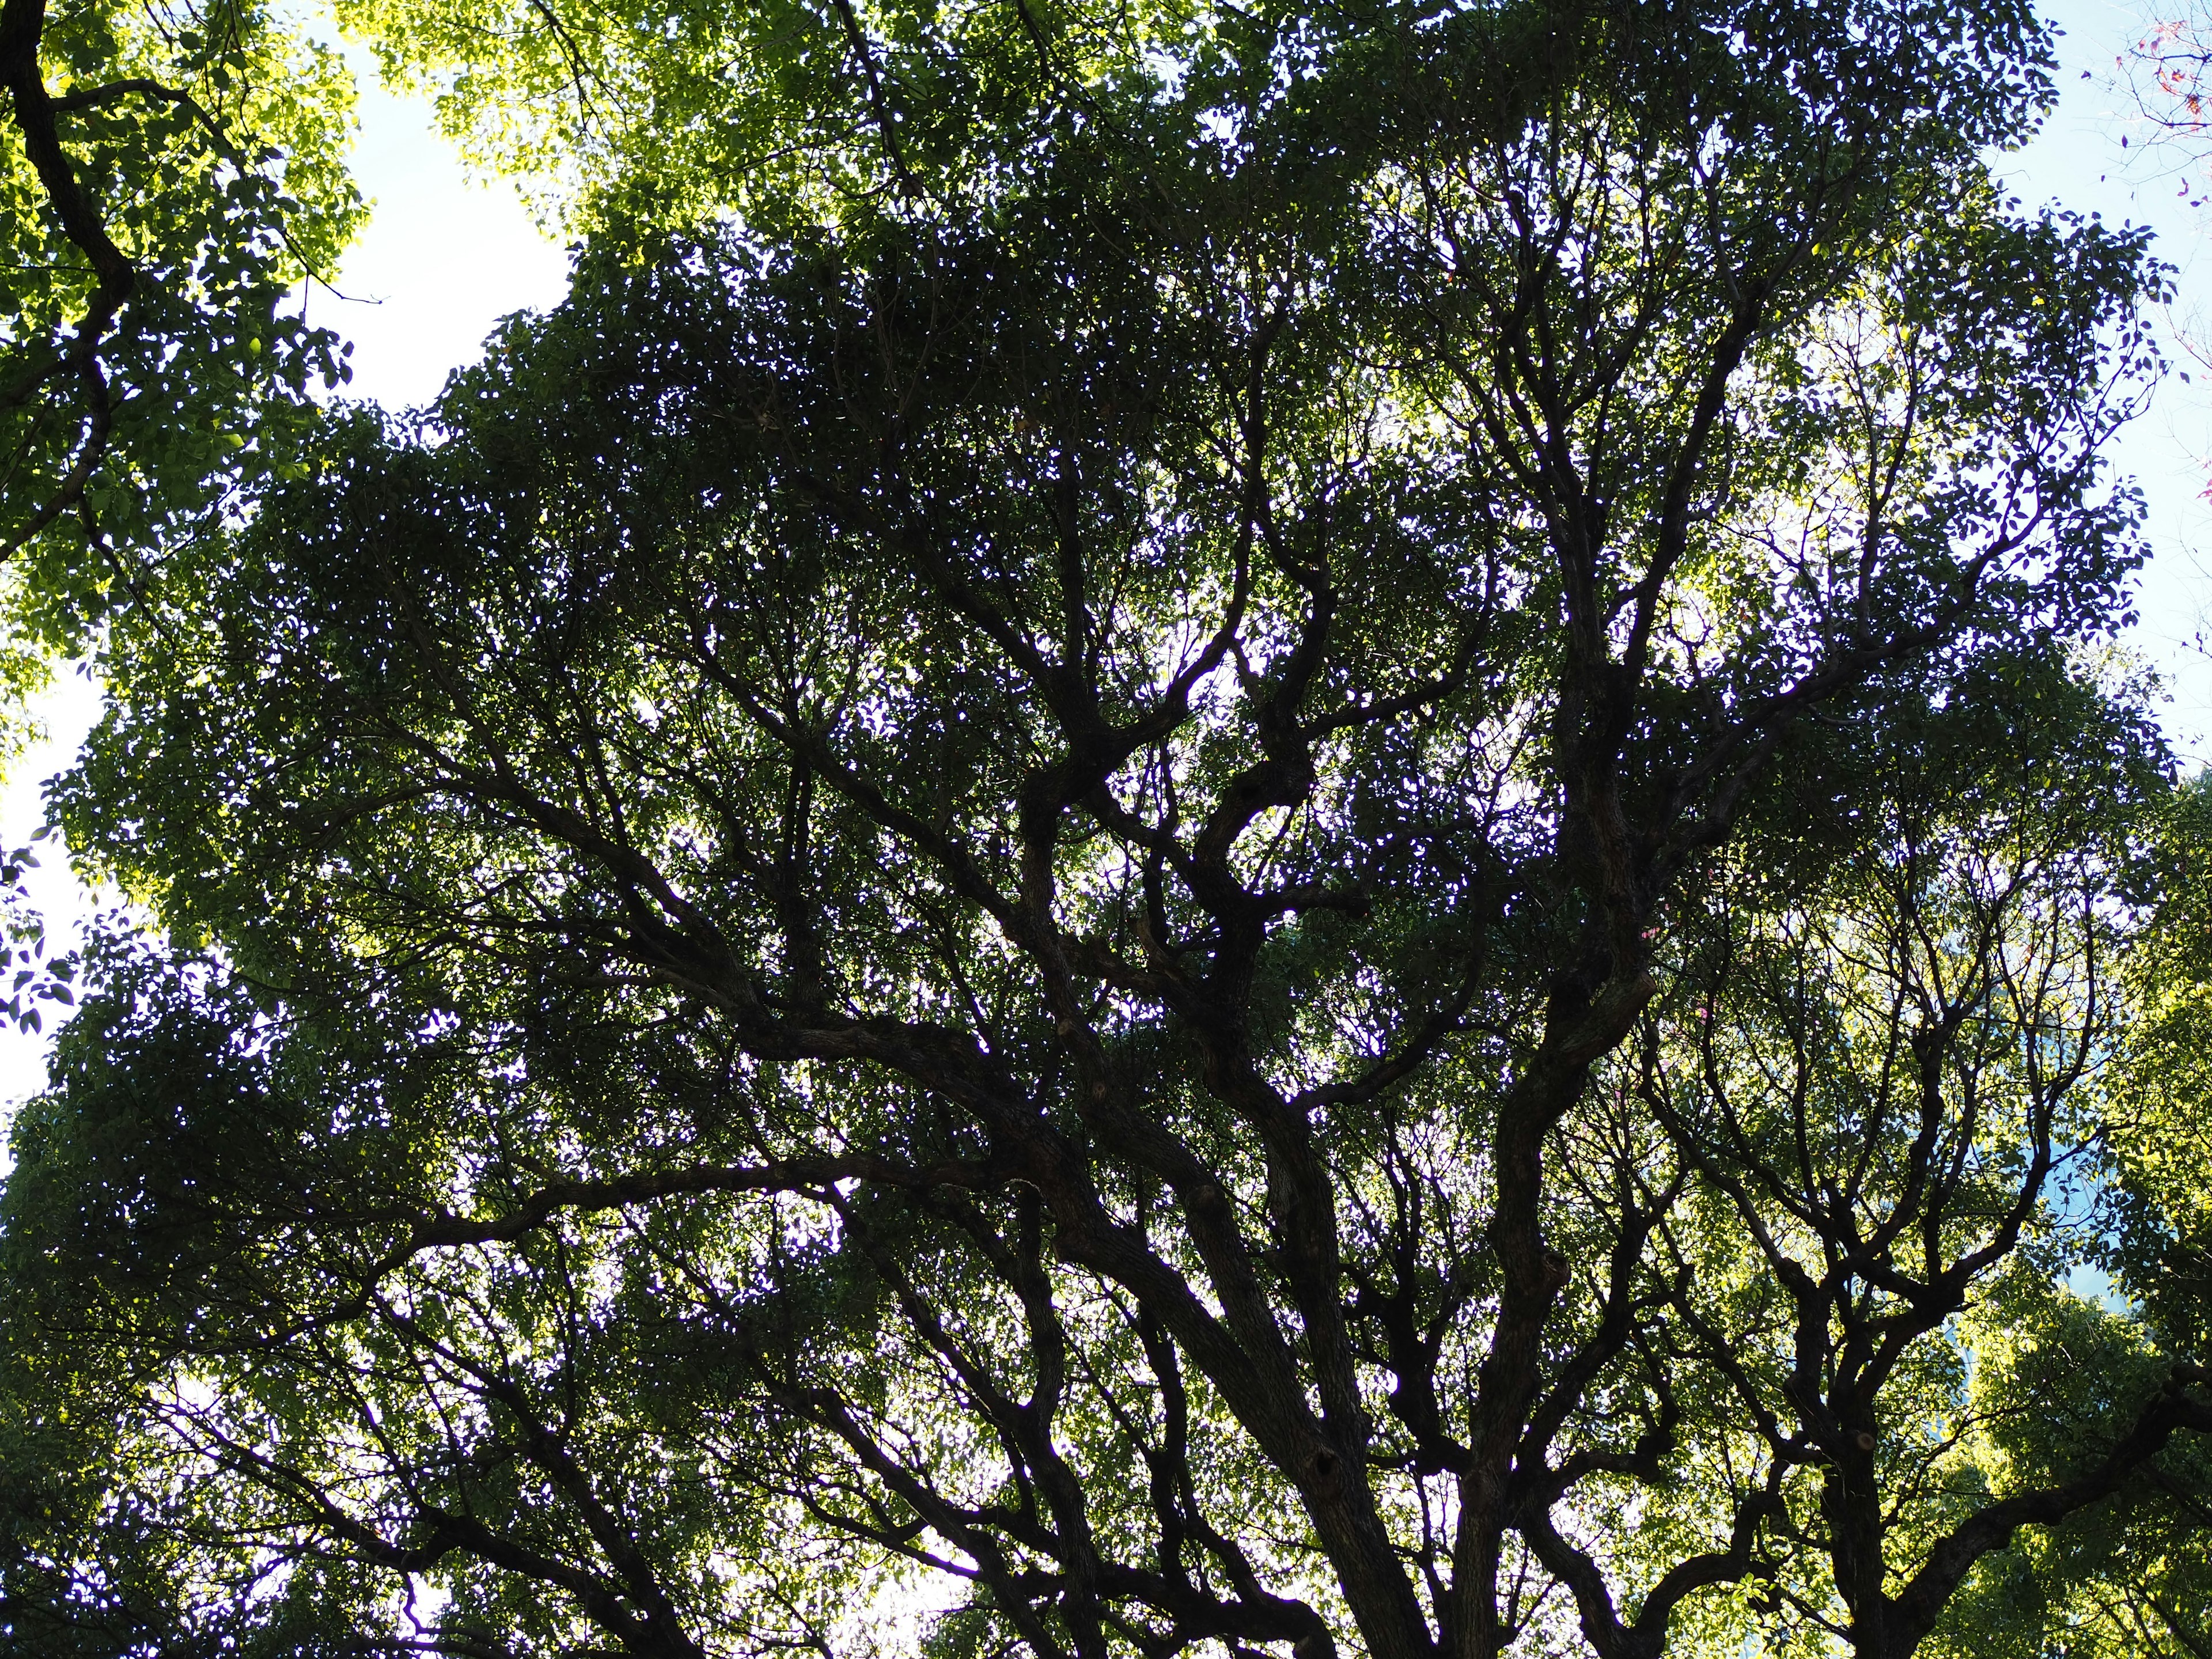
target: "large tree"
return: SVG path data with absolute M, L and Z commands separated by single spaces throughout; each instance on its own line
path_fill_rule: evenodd
M 2100 450 L 2156 367 L 2135 309 L 2161 280 L 2139 236 L 2005 201 L 1983 158 L 2029 131 L 2048 94 L 2044 40 L 2024 7 L 1868 3 L 1159 11 L 836 5 L 824 12 L 533 9 L 526 39 L 462 9 L 426 35 L 381 17 L 393 59 L 434 75 L 486 39 L 514 82 L 458 71 L 453 118 L 543 155 L 573 117 L 586 250 L 564 307 L 514 325 L 419 419 L 348 410 L 275 435 L 270 481 L 226 518 L 149 544 L 157 573 L 101 636 L 112 709 L 57 803 L 75 844 L 163 918 L 167 946 L 111 941 L 45 1095 L 18 1118 L 3 1212 L 9 1510 L 0 1625 L 22 1649 L 517 1653 L 823 1651 L 1449 1655 L 1913 1651 L 1957 1642 L 2014 1540 L 2148 1502 L 2212 1420 L 2191 1334 L 2128 1325 L 2064 1292 L 2131 1005 L 2118 976 L 2167 772 L 2142 697 L 2106 651 L 2141 546 Z M 2092 1372 L 2057 1371 L 2035 1333 L 2079 1328 Z

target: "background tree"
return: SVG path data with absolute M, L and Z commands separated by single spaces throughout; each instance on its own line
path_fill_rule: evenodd
M 46 646 L 73 650 L 117 589 L 141 578 L 161 538 L 199 519 L 270 465 L 280 428 L 311 418 L 303 396 L 313 381 L 336 386 L 344 373 L 335 337 L 307 327 L 288 289 L 328 270 L 363 210 L 342 165 L 353 86 L 336 58 L 252 3 L 119 5 L 10 0 L 0 11 L 0 82 L 9 99 L 0 152 L 0 557 L 31 562 L 13 628 Z
M 2114 1379 L 2145 1379 L 2162 1352 L 2203 1358 L 2212 1316 L 2212 1277 L 2205 1270 L 2209 1222 L 2204 1160 L 2212 1125 L 2204 1068 L 2206 1005 L 2205 799 L 2202 780 L 2181 790 L 2148 829 L 2144 873 L 2154 903 L 2126 961 L 2131 1032 L 2107 1107 L 2105 1188 L 2112 1206 L 2102 1223 L 2100 1259 L 2134 1316 L 2126 1322 L 2097 1318 L 2079 1306 L 2025 1324 L 2015 1366 L 2029 1371 L 2041 1410 L 2022 1413 L 2008 1434 L 2022 1455 L 2042 1456 L 2095 1410 Z M 1996 1586 L 2014 1622 L 2071 1626 L 2081 1650 L 2197 1656 L 2212 1650 L 2212 1519 L 2202 1500 L 2212 1475 L 2201 1449 L 2152 1467 L 2112 1510 L 2058 1531 L 2043 1547 L 2040 1575 L 2024 1560 Z
M 338 1650 L 674 1654 L 921 1643 L 949 1654 L 1738 1652 L 1743 1644 L 1913 1653 L 2013 1540 L 2133 1492 L 2212 1411 L 2188 1354 L 2119 1355 L 2063 1444 L 2015 1433 L 2044 1380 L 2021 1333 L 2065 1319 L 2063 1181 L 2098 1141 L 2133 830 L 2166 787 L 2139 698 L 2097 667 L 2141 549 L 2098 454 L 2156 365 L 2134 310 L 2160 279 L 2138 237 L 2007 204 L 1981 158 L 2028 129 L 2048 92 L 2042 38 L 2025 9 L 1879 4 L 1270 13 L 793 12 L 695 121 L 786 140 L 783 167 L 680 162 L 738 222 L 678 237 L 629 126 L 577 151 L 603 234 L 560 313 L 520 324 L 415 427 L 352 410 L 295 437 L 249 513 L 165 548 L 161 578 L 104 636 L 115 706 L 58 803 L 73 837 L 170 924 L 172 952 L 111 946 L 50 1093 L 18 1120 L 3 1235 L 13 1443 L 66 1502 L 22 1519 L 0 1583 L 17 1633 L 81 1601 L 204 1641 Z M 615 10 L 541 130 L 554 132 L 647 36 Z M 545 12 L 507 109 L 572 31 Z M 706 18 L 666 58 L 724 50 Z

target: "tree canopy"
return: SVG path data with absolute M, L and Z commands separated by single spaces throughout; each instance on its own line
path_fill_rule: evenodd
M 567 302 L 512 323 L 421 412 L 307 399 L 336 349 L 278 304 L 356 210 L 328 147 L 343 97 L 264 16 L 174 35 L 26 31 L 8 0 L 22 207 L 10 223 L 48 298 L 18 335 L 26 637 L 94 652 L 108 712 L 52 802 L 71 848 L 160 921 L 94 941 L 47 1090 L 17 1114 L 0 1217 L 0 1652 L 100 1654 L 1295 1656 L 2113 1654 L 2207 1651 L 2207 1333 L 2205 797 L 2176 774 L 2124 652 L 2141 506 L 2105 452 L 2161 368 L 2142 313 L 2166 281 L 2142 234 L 2006 198 L 1988 164 L 2049 106 L 2048 41 L 2026 5 L 1901 3 L 1268 6 L 356 4 L 342 15 L 582 240 Z M 106 281 L 70 192 L 133 271 Z M 220 110 L 177 82 L 260 88 Z

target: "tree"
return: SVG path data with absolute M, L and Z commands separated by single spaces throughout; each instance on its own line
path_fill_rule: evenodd
M 699 186 L 732 221 L 671 232 L 669 196 L 611 139 L 571 300 L 520 322 L 417 422 L 338 410 L 229 520 L 161 546 L 161 580 L 109 625 L 110 715 L 58 801 L 71 836 L 167 921 L 170 947 L 108 945 L 49 1092 L 18 1119 L 1 1237 L 14 1443 L 61 1498 L 15 1523 L 7 1628 L 97 1606 L 121 1634 L 282 1651 L 1145 1653 L 1446 1654 L 1929 1650 L 1958 1641 L 2021 1533 L 2114 1514 L 2212 1427 L 2206 1371 L 2066 1297 L 2067 1190 L 2105 1146 L 2142 827 L 2168 791 L 2141 692 L 2101 664 L 2141 548 L 2100 449 L 2157 365 L 2135 309 L 2161 280 L 2140 237 L 2002 200 L 1980 158 L 2036 118 L 2048 61 L 2027 11 L 1877 4 L 1198 14 L 753 13 L 779 44 L 731 94 L 791 165 Z M 2089 1376 L 2055 1378 L 2027 1334 L 2073 1321 L 2112 1355 Z M 706 17 L 663 68 L 722 50 Z
M 0 82 L 9 102 L 0 135 L 0 557 L 27 556 L 34 567 L 14 627 L 47 647 L 74 650 L 154 543 L 198 519 L 266 467 L 279 429 L 306 416 L 311 383 L 337 384 L 345 373 L 335 337 L 286 312 L 289 288 L 325 270 L 356 226 L 362 206 L 341 165 L 353 89 L 331 52 L 299 38 L 253 3 L 118 5 L 11 0 L 0 11 Z

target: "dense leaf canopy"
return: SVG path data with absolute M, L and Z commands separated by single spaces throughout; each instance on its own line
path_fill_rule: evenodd
M 358 222 L 361 205 L 339 161 L 353 94 L 332 52 L 290 35 L 264 9 L 246 4 L 132 6 L 11 0 L 0 13 L 0 71 L 12 118 L 0 135 L 0 549 L 30 567 L 28 590 L 16 603 L 27 637 L 71 649 L 138 570 L 151 544 L 205 519 L 234 486 L 266 475 L 308 410 L 300 394 L 344 374 L 333 337 L 307 327 L 289 287 L 328 266 Z
M 1297 1655 L 2124 1653 L 2204 1641 L 2205 1186 L 2203 802 L 2172 770 L 2123 654 L 2139 507 L 2101 454 L 2160 368 L 2138 310 L 2164 283 L 2142 235 L 2005 199 L 1984 158 L 2031 131 L 2048 97 L 2046 44 L 2023 6 L 1693 3 L 1306 9 L 465 4 L 347 13 L 469 143 L 587 234 L 565 305 L 512 323 L 426 412 L 282 403 L 242 472 L 199 460 L 198 509 L 135 520 L 132 582 L 97 589 L 108 714 L 52 799 L 73 848 L 159 916 L 164 937 L 106 936 L 0 1197 L 0 1651 L 149 1653 Z M 99 508 L 23 589 L 49 606 L 116 521 Z M 349 199 L 333 181 L 298 215 L 340 234 Z M 141 332 L 182 362 L 205 314 Z M 2122 1288 L 2110 1307 L 2066 1288 L 2093 1261 Z

